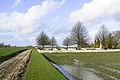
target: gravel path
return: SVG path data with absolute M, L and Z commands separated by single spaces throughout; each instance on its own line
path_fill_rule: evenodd
M 30 57 L 30 54 L 32 50 L 27 50 L 14 57 L 6 61 L 1 64 L 0 65 L 0 80 L 22 80 L 26 66 L 28 61 Z
M 37 49 L 39 53 L 57 53 L 70 52 L 116 52 L 120 51 L 120 49 L 115 49 L 103 50 L 41 50 Z

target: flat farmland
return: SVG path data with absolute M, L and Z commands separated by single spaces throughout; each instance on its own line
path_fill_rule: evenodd
M 23 80 L 24 75 L 29 59 L 31 54 L 31 50 L 27 50 L 22 52 L 16 56 L 13 57 L 8 60 L 7 60 L 0 64 L 0 80 Z
M 0 62 L 1 62 L 15 56 L 19 53 L 27 49 L 28 48 L 24 48 L 12 47 L 1 47 L 0 50 Z
M 50 59 L 57 64 L 61 66 L 66 66 L 66 65 L 70 66 L 81 67 L 90 72 L 91 72 L 99 77 L 103 80 L 119 80 L 120 78 L 120 52 L 82 52 L 78 53 L 54 53 L 48 54 L 50 53 L 43 54 L 46 56 Z M 81 69 L 80 67 L 77 72 L 78 73 L 74 75 L 76 76 L 79 72 L 79 69 Z

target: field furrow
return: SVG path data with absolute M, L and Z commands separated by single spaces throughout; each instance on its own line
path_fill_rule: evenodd
M 23 73 L 28 60 L 29 60 L 30 56 L 31 50 L 26 50 L 28 51 L 25 51 L 16 56 L 12 58 L 7 61 L 6 61 L 1 64 L 0 65 L 0 79 L 5 80 L 5 79 L 8 80 L 16 80 L 20 78 L 22 79 L 23 78 L 18 76 L 22 76 L 19 74 Z

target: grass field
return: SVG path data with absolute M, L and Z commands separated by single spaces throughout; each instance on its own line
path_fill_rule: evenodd
M 35 50 L 34 51 L 33 49 L 32 54 L 30 61 L 28 65 L 27 71 L 25 75 L 24 80 L 67 80 L 62 74 L 49 63 L 49 61 L 44 58 L 43 55 L 42 55 Z
M 18 48 L 14 47 L 16 48 L 8 47 L 2 47 L 4 48 L 0 48 L 0 56 L 5 56 L 10 55 L 21 50 L 24 50 L 26 48 Z
M 27 49 L 26 48 L 22 48 L 12 47 L 1 47 L 0 50 L 0 62 L 1 62 L 9 58 L 14 56 L 23 51 Z
M 120 52 L 108 52 L 110 53 L 106 52 L 102 53 L 101 51 L 101 53 L 95 52 L 97 53 L 93 52 L 95 53 L 88 52 L 90 53 L 58 53 L 44 54 L 48 57 L 53 61 L 59 65 L 65 65 L 63 64 L 72 65 L 76 65 L 72 63 L 74 63 L 74 59 L 80 60 L 78 61 L 83 64 L 78 65 L 84 67 L 84 68 L 88 68 L 92 69 L 91 68 L 95 70 L 94 73 L 105 80 L 114 80 L 116 77 L 116 79 L 120 79 Z

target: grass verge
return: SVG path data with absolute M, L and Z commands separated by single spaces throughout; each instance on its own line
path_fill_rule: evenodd
M 33 49 L 32 54 L 30 61 L 28 65 L 27 71 L 25 75 L 24 80 L 68 80 L 63 76 L 65 75 L 63 75 L 49 63 L 49 61 L 45 59 L 43 55 L 39 53 L 35 50 L 34 51 Z

